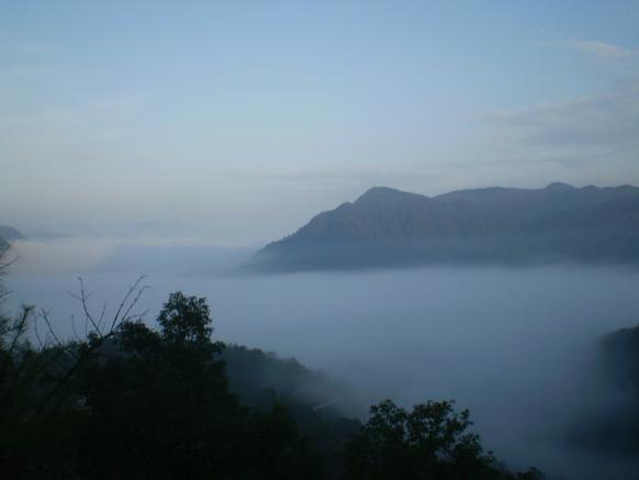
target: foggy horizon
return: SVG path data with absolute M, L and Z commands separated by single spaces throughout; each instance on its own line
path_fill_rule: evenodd
M 219 229 L 204 222 L 191 223 L 162 221 L 154 222 L 145 221 L 135 222 L 99 222 L 94 220 L 83 223 L 74 222 L 66 223 L 46 221 L 33 224 L 21 221 L 5 223 L 15 227 L 30 240 L 47 244 L 80 241 L 92 239 L 112 248 L 123 246 L 191 246 L 214 247 L 257 251 L 269 243 L 290 235 L 306 224 L 316 215 L 333 209 L 344 203 L 353 202 L 371 188 L 382 187 L 396 189 L 390 185 L 371 185 L 353 197 L 345 199 L 327 199 L 327 206 L 315 211 L 309 211 L 307 216 L 300 216 L 299 220 L 295 217 L 285 220 L 287 230 L 276 231 L 280 223 L 266 226 L 257 235 L 233 236 L 218 236 Z M 561 181 L 554 181 L 543 185 L 527 187 L 514 187 L 510 185 L 489 185 L 482 187 L 471 187 L 431 194 L 413 190 L 405 192 L 432 197 L 462 190 L 480 190 L 484 188 L 516 188 L 528 190 L 536 190 L 545 188 L 549 185 L 566 183 Z M 622 184 L 599 185 L 587 184 L 570 186 L 578 188 L 595 186 L 601 188 L 611 188 L 631 186 L 639 186 L 627 182 Z M 273 231 L 270 237 L 266 237 L 265 231 Z M 237 218 L 241 223 L 245 218 Z

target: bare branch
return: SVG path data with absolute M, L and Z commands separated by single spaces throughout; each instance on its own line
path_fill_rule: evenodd
M 144 286 L 140 288 L 140 284 L 148 277 L 146 275 L 142 275 L 137 279 L 127 292 L 119 306 L 113 319 L 111 330 L 114 330 L 120 320 L 127 318 L 128 315 L 138 302 L 141 296 L 148 287 L 149 286 Z M 136 291 L 137 294 L 126 310 L 122 318 L 120 317 L 122 310 L 126 307 L 127 303 L 131 297 Z
M 57 345 L 61 347 L 63 346 L 63 342 L 61 342 L 57 335 L 52 327 L 51 323 L 48 316 L 48 311 L 44 310 L 43 308 L 40 312 L 40 316 L 44 321 L 46 325 L 48 330 L 48 334 L 53 338 Z
M 33 311 L 33 307 L 29 306 L 23 306 L 21 314 L 8 330 L 14 334 L 9 348 L 6 352 L 6 358 L 10 360 L 13 356 L 14 352 L 19 345 L 22 338 L 26 330 L 27 322 Z M 7 369 L 10 361 L 2 362 L 0 373 L 0 378 L 4 378 Z
M 80 350 L 70 345 L 64 346 L 60 341 L 53 329 L 48 317 L 48 312 L 42 311 L 41 316 L 47 326 L 49 334 L 54 338 L 61 351 L 56 353 L 62 354 L 66 353 L 73 355 L 73 362 L 66 370 L 62 377 L 58 379 L 55 385 L 43 398 L 33 414 L 37 416 L 43 414 L 43 422 L 52 417 L 64 400 L 63 391 L 84 363 L 95 354 L 99 352 L 102 345 L 110 338 L 117 334 L 119 325 L 125 320 L 142 318 L 148 311 L 138 314 L 132 314 L 133 309 L 137 306 L 143 293 L 150 287 L 142 284 L 146 276 L 142 275 L 138 278 L 128 290 L 119 305 L 111 321 L 109 330 L 105 330 L 104 320 L 107 315 L 107 304 L 104 304 L 97 319 L 92 315 L 88 303 L 91 294 L 86 291 L 83 279 L 79 277 L 80 287 L 80 294 L 68 293 L 80 303 L 84 315 L 86 337 L 95 332 L 97 339 L 88 343 Z M 78 337 L 75 325 L 75 317 L 72 316 L 72 329 L 77 339 L 82 342 Z
M 80 292 L 79 296 L 69 291 L 69 295 L 76 299 L 80 304 L 83 310 L 85 317 L 85 325 L 87 332 L 88 337 L 88 327 L 86 323 L 90 323 L 95 333 L 100 337 L 102 337 L 102 334 L 99 323 L 95 321 L 89 310 L 88 305 L 88 300 L 91 294 L 87 294 L 84 286 L 84 282 L 82 277 L 78 278 L 80 285 Z
M 75 322 L 75 315 L 72 314 L 71 317 L 71 325 L 73 333 L 75 338 L 78 342 L 82 342 L 83 340 L 78 334 L 76 329 Z
M 100 329 L 102 329 L 103 322 L 107 307 L 107 303 L 104 303 L 98 319 L 97 323 Z
M 38 324 L 38 317 L 36 314 L 34 317 L 34 331 L 36 338 L 38 341 L 40 349 L 41 349 L 45 348 L 45 344 L 42 340 L 39 333 Z
M 141 314 L 137 314 L 131 315 L 131 312 L 138 303 L 143 293 L 151 287 L 145 286 L 140 288 L 136 296 L 131 303 L 127 309 L 122 317 L 121 321 L 133 318 L 140 318 L 146 314 L 148 310 L 145 311 Z

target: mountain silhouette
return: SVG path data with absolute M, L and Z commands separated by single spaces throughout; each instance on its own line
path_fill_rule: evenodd
M 433 197 L 382 187 L 370 188 L 354 202 L 343 203 L 333 210 L 318 214 L 292 235 L 267 245 L 254 256 L 252 267 L 263 270 L 285 271 L 419 266 L 431 264 L 491 264 L 606 263 L 639 263 L 639 188 L 630 186 L 600 188 L 593 186 L 578 188 L 562 183 L 553 183 L 542 189 L 492 188 L 456 191 Z

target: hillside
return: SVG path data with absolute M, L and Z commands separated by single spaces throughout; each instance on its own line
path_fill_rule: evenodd
M 17 230 L 13 227 L 6 225 L 0 225 L 0 245 L 5 245 L 10 242 L 17 240 L 22 240 L 26 238 Z
M 432 264 L 463 264 L 476 263 L 519 264 L 568 262 L 589 263 L 639 263 L 639 188 L 631 186 L 600 188 L 593 186 L 577 188 L 561 183 L 554 183 L 540 189 L 491 188 L 459 191 L 431 197 L 380 187 L 371 188 L 353 203 L 345 203 L 331 211 L 321 213 L 292 235 L 266 246 L 255 256 L 253 267 L 266 270 L 306 270 L 390 267 Z
M 567 440 L 591 448 L 604 448 L 611 452 L 636 456 L 639 452 L 639 325 L 631 328 L 626 328 L 607 334 L 601 338 L 598 347 L 598 356 L 600 372 L 593 372 L 594 376 L 598 373 L 604 380 L 601 385 L 602 391 L 606 393 L 610 403 L 604 404 L 592 411 L 587 421 L 577 422 Z M 609 408 L 612 402 L 615 408 Z

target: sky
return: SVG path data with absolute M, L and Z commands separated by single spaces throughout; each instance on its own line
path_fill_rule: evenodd
M 639 184 L 639 1 L 356 1 L 288 2 L 142 1 L 0 0 L 0 224 L 12 224 L 23 231 L 179 239 L 218 245 L 257 246 L 291 233 L 318 212 L 355 199 L 369 187 L 382 185 L 430 195 L 457 189 L 501 185 L 536 189 L 557 180 L 577 185 Z

